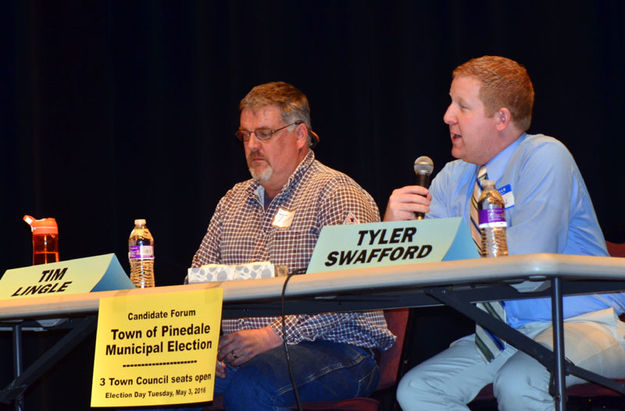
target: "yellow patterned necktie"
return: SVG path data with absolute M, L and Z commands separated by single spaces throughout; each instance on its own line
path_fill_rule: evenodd
M 481 166 L 477 174 L 471 199 L 470 219 L 471 221 L 471 231 L 473 239 L 479 252 L 482 257 L 486 255 L 485 251 L 482 247 L 482 239 L 481 232 L 479 228 L 478 207 L 478 201 L 482 191 L 482 182 L 488 178 L 486 166 Z M 491 332 L 476 324 L 475 341 L 477 349 L 487 362 L 491 361 L 505 349 L 505 343 Z M 505 323 L 506 319 L 506 315 L 505 310 L 501 301 L 492 301 L 475 304 L 480 308 L 499 320 Z

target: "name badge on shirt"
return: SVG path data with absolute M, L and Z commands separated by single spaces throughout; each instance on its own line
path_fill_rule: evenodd
M 498 189 L 498 190 L 502 197 L 504 201 L 505 207 L 507 209 L 514 206 L 514 195 L 512 191 L 511 186 L 512 185 L 508 184 Z
M 288 210 L 284 208 L 280 207 L 276 213 L 272 222 L 272 225 L 275 227 L 284 229 L 289 227 L 292 223 L 294 217 L 295 211 Z

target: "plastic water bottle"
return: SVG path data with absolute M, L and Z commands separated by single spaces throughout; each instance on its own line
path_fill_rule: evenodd
M 478 201 L 478 209 L 479 227 L 481 232 L 482 250 L 482 256 L 490 257 L 507 256 L 508 252 L 506 233 L 507 223 L 505 217 L 505 204 L 503 198 L 495 187 L 495 182 L 491 180 L 484 180 L 482 183 L 483 190 Z
M 145 219 L 134 219 L 135 226 L 130 235 L 128 243 L 129 247 L 130 279 L 137 288 L 155 287 L 154 272 L 154 239 L 147 227 Z
M 24 215 L 23 220 L 31 226 L 32 233 L 33 255 L 33 265 L 52 263 L 59 261 L 59 247 L 58 226 L 55 218 L 45 218 L 37 220 L 29 215 Z

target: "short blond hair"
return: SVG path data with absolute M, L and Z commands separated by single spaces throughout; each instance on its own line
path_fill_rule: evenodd
M 487 117 L 492 117 L 496 111 L 503 107 L 509 109 L 511 113 L 511 120 L 520 130 L 525 131 L 530 128 L 534 101 L 534 88 L 526 68 L 513 60 L 498 56 L 485 56 L 469 60 L 456 68 L 453 72 L 453 78 L 464 77 L 473 77 L 481 82 L 479 96 L 485 107 Z

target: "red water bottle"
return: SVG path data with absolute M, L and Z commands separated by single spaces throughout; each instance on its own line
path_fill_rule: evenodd
M 33 265 L 52 263 L 59 261 L 58 234 L 58 227 L 55 218 L 46 218 L 35 220 L 32 216 L 26 215 L 22 219 L 31 226 L 33 247 Z

